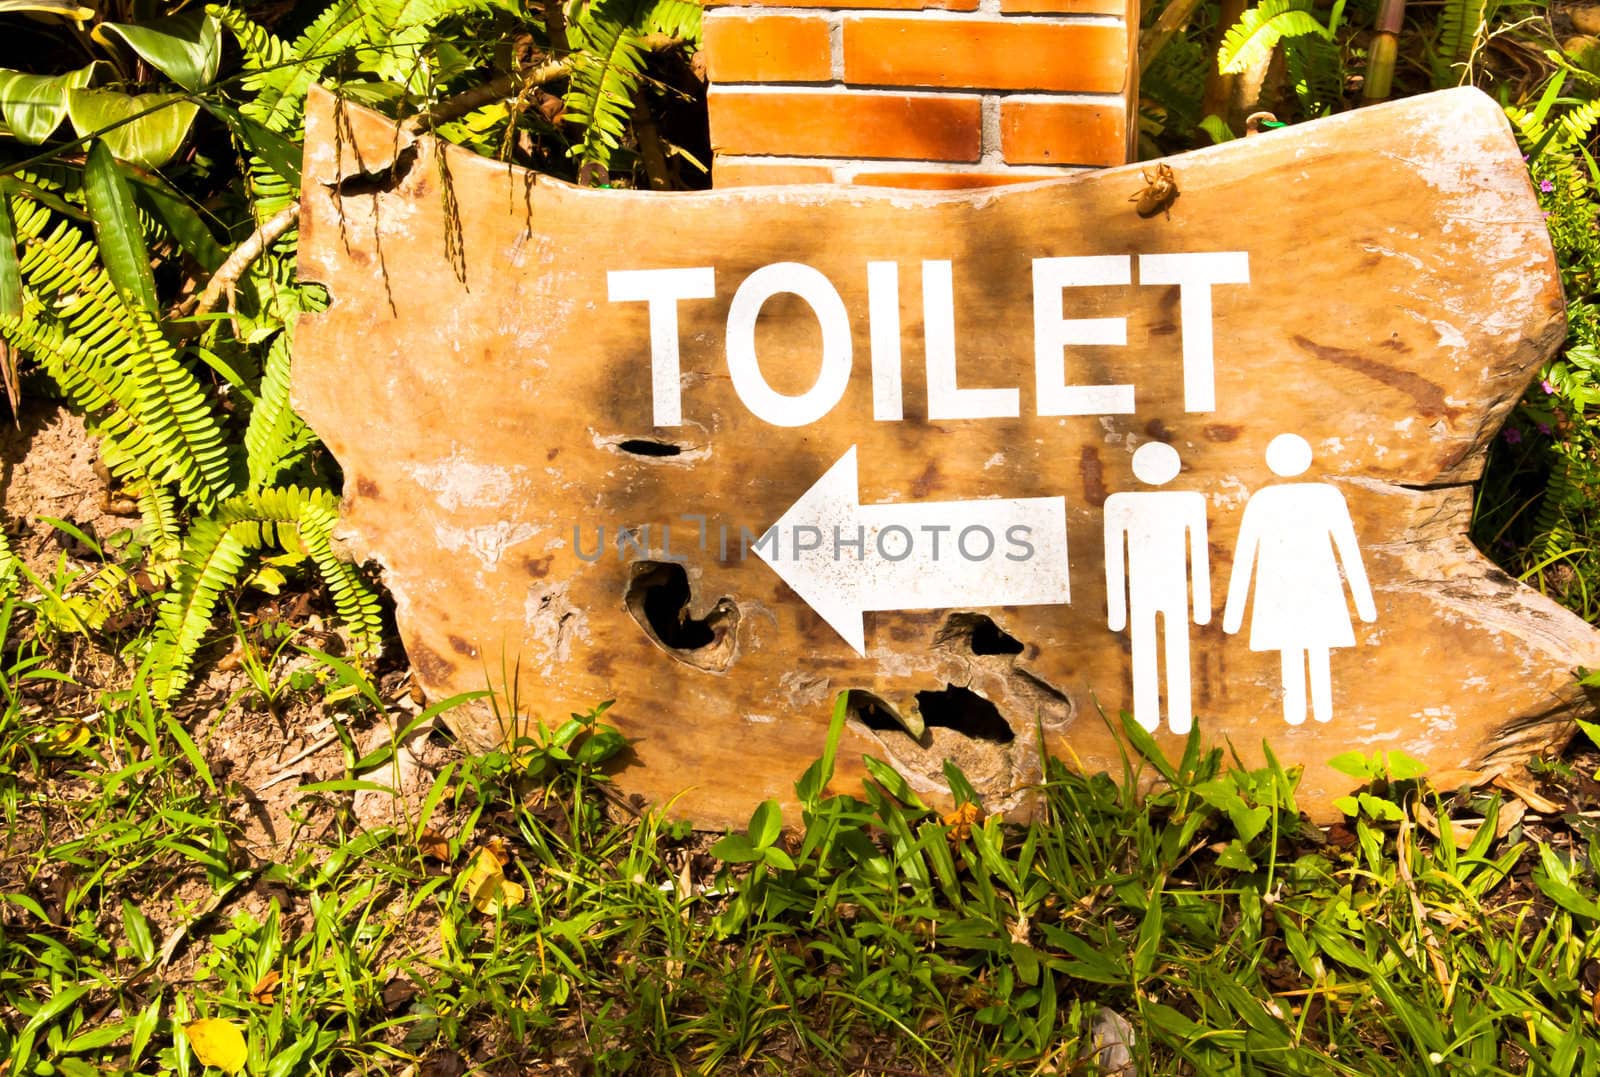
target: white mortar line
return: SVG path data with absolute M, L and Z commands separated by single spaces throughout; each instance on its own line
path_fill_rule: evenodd
M 740 154 L 718 154 L 716 162 L 731 165 L 768 165 L 830 167 L 851 176 L 867 173 L 902 172 L 915 173 L 955 173 L 979 175 L 1005 175 L 1024 176 L 1043 180 L 1097 170 L 1094 166 L 997 166 L 964 162 L 942 162 L 920 159 L 809 157 L 786 155 Z
M 975 11 L 951 11 L 939 9 L 904 10 L 846 9 L 782 6 L 718 7 L 714 11 L 731 13 L 742 16 L 767 15 L 812 16 L 846 15 L 852 18 L 873 19 L 904 19 L 964 22 L 979 21 L 1012 24 L 1036 23 L 1111 26 L 1122 26 L 1126 23 L 1122 16 L 1092 13 L 998 14 L 998 0 L 993 0 L 993 10 L 985 6 L 992 0 L 980 0 L 980 8 Z
M 836 83 L 843 83 L 844 77 L 843 12 L 832 12 L 829 18 L 829 37 L 831 74 Z
M 784 93 L 807 94 L 833 94 L 844 92 L 866 96 L 980 97 L 987 96 L 1023 97 L 1062 102 L 1123 107 L 1124 97 L 1120 92 L 1054 92 L 1033 90 L 1017 91 L 986 90 L 969 87 L 887 86 L 854 84 L 774 83 L 718 82 L 709 87 L 709 93 L 730 92 L 755 95 Z
M 1000 97 L 995 94 L 987 94 L 981 100 L 981 124 L 980 161 L 985 164 L 1003 164 L 1001 149 Z

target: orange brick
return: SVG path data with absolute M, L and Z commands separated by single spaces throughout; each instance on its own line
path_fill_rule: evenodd
M 1110 166 L 1124 164 L 1127 148 L 1125 111 L 1120 107 L 1079 102 L 1008 98 L 1000 101 L 1001 153 L 1006 162 L 1016 164 L 1088 165 Z
M 712 176 L 713 186 L 719 189 L 737 187 L 789 184 L 831 183 L 834 179 L 833 168 L 819 165 L 803 165 L 779 162 L 759 162 L 714 160 Z
M 981 152 L 981 99 L 974 95 L 862 93 L 845 90 L 801 92 L 758 92 L 713 87 L 708 96 L 711 139 L 715 151 L 730 154 L 776 154 L 785 156 L 913 159 L 976 162 Z
M 709 79 L 714 82 L 828 82 L 832 77 L 828 20 L 820 16 L 750 15 L 716 12 L 705 17 L 703 32 Z
M 922 189 L 927 190 L 946 190 L 990 187 L 1031 182 L 1060 177 L 1059 175 L 1021 174 L 994 172 L 961 172 L 955 171 L 903 172 L 858 172 L 850 182 L 855 185 Z
M 1124 27 L 1086 24 L 1072 21 L 1008 20 L 1001 17 L 936 18 L 860 15 L 845 18 L 843 43 L 845 81 L 852 84 L 1027 90 L 1121 92 L 1128 74 L 1128 38 Z
M 731 6 L 847 9 L 976 11 L 979 0 L 704 0 L 707 8 Z
M 1098 14 L 1128 17 L 1128 0 L 1000 0 L 1000 11 L 1006 14 Z

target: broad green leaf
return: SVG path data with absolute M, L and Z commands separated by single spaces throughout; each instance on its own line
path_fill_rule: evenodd
M 215 78 L 221 54 L 221 37 L 218 21 L 199 8 L 140 24 L 102 23 L 95 27 L 92 36 L 104 45 L 112 38 L 118 38 L 140 57 L 187 90 L 197 91 L 210 84 Z
M 1581 893 L 1574 884 L 1570 865 L 1549 845 L 1539 845 L 1541 864 L 1532 873 L 1533 881 L 1545 895 L 1568 912 L 1592 920 L 1600 920 L 1600 905 L 1592 898 Z
M 1219 867 L 1236 871 L 1254 871 L 1257 866 L 1246 850 L 1246 843 L 1241 840 L 1236 840 L 1229 843 L 1219 855 L 1216 862 Z
M 1362 753 L 1355 751 L 1348 751 L 1335 756 L 1328 760 L 1328 766 L 1337 771 L 1352 777 L 1369 779 L 1376 776 L 1376 769 Z
M 90 149 L 84 171 L 84 193 L 103 263 L 113 283 L 126 301 L 139 305 L 152 314 L 157 314 L 157 303 L 149 256 L 129 186 L 118 163 L 103 140 L 95 140 Z
M 67 110 L 74 128 L 80 136 L 96 136 L 103 139 L 116 157 L 149 169 L 160 168 L 177 153 L 198 111 L 198 106 L 178 94 L 153 94 L 129 95 L 107 90 L 71 89 L 67 95 Z
M 753 848 L 764 849 L 772 845 L 781 831 L 781 810 L 776 800 L 769 799 L 764 801 L 755 809 L 748 827 L 748 836 Z
M 56 76 L 34 75 L 0 68 L 0 112 L 14 137 L 25 143 L 40 144 L 53 134 L 67 114 L 67 95 L 70 90 L 87 86 L 92 79 L 97 63 L 93 61 L 85 67 Z
M 1371 818 L 1381 821 L 1398 822 L 1404 819 L 1404 813 L 1399 805 L 1388 799 L 1363 792 L 1356 795 L 1360 808 Z
M 127 177 L 131 183 L 134 198 L 148 211 L 158 218 L 187 254 L 209 273 L 215 272 L 225 259 L 226 254 L 190 201 L 154 174 L 132 174 Z
M 950 789 L 952 796 L 957 803 L 969 803 L 982 807 L 982 801 L 978 794 L 954 760 L 946 759 L 942 768 Z
M 69 0 L 0 0 L 0 15 L 15 14 L 44 14 L 60 16 L 81 24 L 95 17 L 96 13 L 95 9 Z
M 269 168 L 293 187 L 299 188 L 301 182 L 300 161 L 301 149 L 282 135 L 233 109 L 207 101 L 205 107 L 226 125 L 237 139 Z
M 156 948 L 149 921 L 135 904 L 124 898 L 122 905 L 122 916 L 125 933 L 134 956 L 142 962 L 152 961 L 156 955 Z
M 1200 126 L 1210 137 L 1214 144 L 1220 144 L 1232 140 L 1236 137 L 1224 118 L 1218 115 L 1213 114 L 1207 116 L 1200 122 Z
M 1174 785 L 1179 784 L 1177 772 L 1151 734 L 1135 721 L 1129 712 L 1123 711 L 1119 715 L 1122 730 L 1137 753 L 1152 764 L 1167 782 Z
M 730 863 L 743 863 L 762 859 L 762 852 L 752 846 L 748 838 L 742 834 L 729 834 L 715 842 L 708 851 L 712 856 Z
M 863 755 L 863 761 L 869 773 L 888 794 L 912 808 L 921 809 L 926 807 L 903 776 L 891 766 L 869 755 Z
M 1596 746 L 1600 746 L 1600 724 L 1593 723 L 1579 719 L 1576 723 L 1579 728 L 1588 738 L 1592 745 Z
M 22 287 L 20 264 L 16 241 L 14 224 L 8 199 L 0 193 L 0 317 L 20 317 L 22 313 Z
M 1394 750 L 1383 753 L 1383 767 L 1386 777 L 1392 781 L 1405 781 L 1420 777 L 1426 773 L 1428 768 L 1425 764 L 1402 751 Z
M 1148 978 L 1153 969 L 1163 936 L 1163 921 L 1161 895 L 1159 891 L 1151 895 L 1138 932 L 1133 955 L 1133 966 L 1136 979 Z

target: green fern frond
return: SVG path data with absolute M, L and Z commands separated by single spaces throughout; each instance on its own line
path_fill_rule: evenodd
M 382 632 L 379 601 L 352 566 L 338 558 L 332 547 L 332 533 L 338 519 L 336 497 L 329 492 L 290 486 L 241 494 L 221 504 L 211 516 L 195 521 L 186 540 L 173 587 L 159 609 L 153 680 L 159 698 L 169 699 L 187 683 L 194 658 L 212 622 L 223 591 L 237 583 L 250 553 L 274 543 L 287 550 L 305 552 L 317 567 L 359 654 L 375 652 Z
M 645 11 L 645 0 L 601 0 L 584 8 L 583 15 L 568 28 L 578 51 L 566 96 L 566 117 L 583 128 L 584 138 L 571 152 L 582 161 L 608 165 L 626 133 L 643 65 L 643 44 L 636 29 Z
M 158 566 L 173 562 L 181 552 L 181 534 L 175 500 L 169 489 L 147 485 L 139 494 L 137 502 L 141 515 L 141 525 L 136 537 L 147 547 L 151 563 Z
M 153 648 L 154 668 L 151 682 L 158 699 L 168 700 L 186 685 L 192 662 L 212 621 L 221 593 L 237 580 L 248 555 L 262 545 L 260 522 L 208 518 L 193 522 L 186 539 L 176 579 L 158 611 L 158 628 Z
M 15 552 L 9 536 L 4 529 L 0 526 L 0 598 L 12 596 L 16 591 L 21 577 L 22 561 Z
M 1454 82 L 1458 84 L 1466 80 L 1465 66 L 1481 43 L 1493 5 L 1492 0 L 1447 0 L 1439 16 L 1437 53 L 1441 62 L 1455 77 Z
M 141 329 L 143 348 L 133 372 L 140 428 L 152 437 L 152 459 L 164 461 L 167 469 L 160 476 L 161 482 L 175 482 L 182 494 L 203 510 L 232 494 L 234 485 L 227 441 L 194 373 L 180 363 L 153 315 L 136 308 L 132 312 Z
M 1280 39 L 1311 34 L 1327 36 L 1327 30 L 1310 12 L 1311 0 L 1264 0 L 1261 4 L 1244 12 L 1239 21 L 1227 31 L 1218 54 L 1218 70 L 1224 74 L 1236 74 L 1265 62 Z
M 290 331 L 286 329 L 273 340 L 266 357 L 259 394 L 244 435 L 249 487 L 259 489 L 271 484 L 309 448 L 313 441 L 313 435 L 293 410 L 290 403 Z
M 656 0 L 645 13 L 642 20 L 642 25 L 646 33 L 657 33 L 698 45 L 701 35 L 703 5 L 695 0 Z
M 1575 148 L 1587 142 L 1600 120 L 1600 100 L 1592 100 L 1566 110 L 1557 121 L 1560 132 L 1559 136 L 1567 149 Z
M 1299 36 L 1285 43 L 1285 66 L 1292 86 L 1304 114 L 1310 118 L 1326 115 L 1337 107 L 1343 93 L 1343 72 L 1340 46 L 1328 36 L 1319 33 Z
M 373 654 L 377 652 L 382 634 L 381 611 L 377 596 L 360 577 L 353 565 L 339 557 L 332 547 L 332 536 L 339 519 L 337 498 L 325 491 L 317 491 L 302 499 L 296 519 L 296 534 L 301 546 L 316 565 L 334 603 L 335 609 L 344 625 L 350 630 L 356 653 Z
M 45 589 L 37 605 L 39 612 L 48 624 L 58 632 L 97 632 L 103 629 L 111 615 L 128 608 L 137 594 L 137 589 L 127 571 L 114 564 L 107 564 L 72 581 L 70 585 L 59 590 Z
M 1504 110 L 1516 131 L 1518 137 L 1524 148 L 1536 145 L 1543 139 L 1547 131 L 1547 125 L 1532 111 L 1517 105 L 1507 105 Z
M 1183 35 L 1176 35 L 1170 39 L 1140 78 L 1140 96 L 1159 107 L 1164 117 L 1162 125 L 1166 132 L 1190 132 L 1201 120 L 1200 110 L 1206 78 L 1207 52 L 1199 43 Z
M 180 363 L 154 315 L 135 305 L 124 304 L 100 263 L 95 245 L 81 229 L 62 219 L 51 226 L 52 213 L 25 197 L 10 200 L 21 253 L 20 266 L 25 289 L 21 316 L 0 319 L 0 327 L 14 346 L 35 359 L 73 402 L 91 417 L 104 439 L 100 448 L 108 466 L 126 482 L 177 483 L 181 494 L 205 509 L 233 493 L 227 442 L 194 374 Z

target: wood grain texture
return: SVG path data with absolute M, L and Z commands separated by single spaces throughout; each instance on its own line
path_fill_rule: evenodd
M 573 189 L 457 150 L 401 135 L 385 120 L 315 90 L 309 104 L 300 250 L 302 276 L 328 285 L 333 306 L 297 325 L 293 399 L 345 470 L 348 544 L 382 564 L 414 670 L 431 697 L 518 681 L 515 712 L 553 722 L 606 698 L 635 747 L 619 784 L 705 824 L 742 823 L 762 797 L 791 801 L 793 781 L 820 750 L 831 698 L 850 688 L 911 712 L 918 694 L 962 685 L 995 704 L 1015 734 L 1004 746 L 934 727 L 925 742 L 851 721 L 836 786 L 860 780 L 863 751 L 893 760 L 937 800 L 941 759 L 955 756 L 995 809 L 1024 812 L 1039 774 L 1037 735 L 1074 766 L 1120 772 L 1119 743 L 1101 714 L 1130 706 L 1127 635 L 1107 630 L 1101 507 L 1109 493 L 1135 488 L 1130 455 L 1149 439 L 1175 445 L 1185 468 L 1169 488 L 1203 492 L 1209 509 L 1214 618 L 1191 632 L 1195 715 L 1205 737 L 1259 761 L 1264 740 L 1282 761 L 1305 765 L 1300 804 L 1321 819 L 1352 782 L 1325 765 L 1343 750 L 1405 749 L 1439 771 L 1493 772 L 1564 743 L 1586 702 L 1573 682 L 1576 666 L 1600 666 L 1600 635 L 1494 568 L 1466 539 L 1471 493 L 1491 438 L 1565 328 L 1561 289 L 1539 211 L 1509 129 L 1488 97 L 1462 89 L 1390 104 L 1169 159 L 1181 192 L 1167 216 L 1139 217 L 1131 199 L 1144 185 L 1137 165 L 1017 188 L 950 193 L 807 187 L 668 194 Z M 762 562 L 698 548 L 684 513 L 761 532 L 854 444 L 863 502 L 1066 497 L 1071 605 L 869 613 L 861 658 Z M 1288 727 L 1279 712 L 1277 659 L 1220 630 L 1222 597 L 1246 498 L 1272 481 L 1262 451 L 1282 431 L 1301 433 L 1316 452 L 1307 480 L 1334 483 L 1350 504 L 1379 613 L 1333 656 L 1335 721 Z M 1216 410 L 1185 413 L 1177 287 L 1072 288 L 1072 315 L 1127 317 L 1127 346 L 1069 349 L 1068 381 L 1134 383 L 1135 414 L 1060 418 L 1035 416 L 1031 262 L 1040 257 L 1246 250 L 1252 283 L 1214 288 Z M 817 267 L 843 295 L 855 335 L 855 371 L 841 402 L 820 423 L 780 429 L 753 417 L 731 386 L 722 342 L 732 292 L 753 269 L 785 260 Z M 615 553 L 587 562 L 575 550 L 575 525 L 592 553 L 595 527 L 649 527 L 655 561 L 665 523 L 692 590 L 688 616 L 708 621 L 709 646 L 674 653 L 651 637 L 626 601 L 635 570 Z M 717 298 L 681 302 L 683 426 L 654 429 L 646 304 L 607 302 L 608 270 L 714 266 Z M 953 262 L 958 363 L 964 385 L 1021 387 L 1020 419 L 927 420 L 918 262 Z M 866 261 L 898 260 L 904 325 L 904 421 L 874 421 L 867 364 Z M 798 394 L 817 376 L 818 320 L 781 296 L 767 304 L 756 336 L 763 370 L 779 391 Z M 1022 644 L 1021 654 L 974 653 L 966 626 L 981 613 Z M 468 743 L 487 746 L 503 734 L 487 706 L 447 716 Z M 630 454 L 628 439 L 671 442 L 676 456 Z

